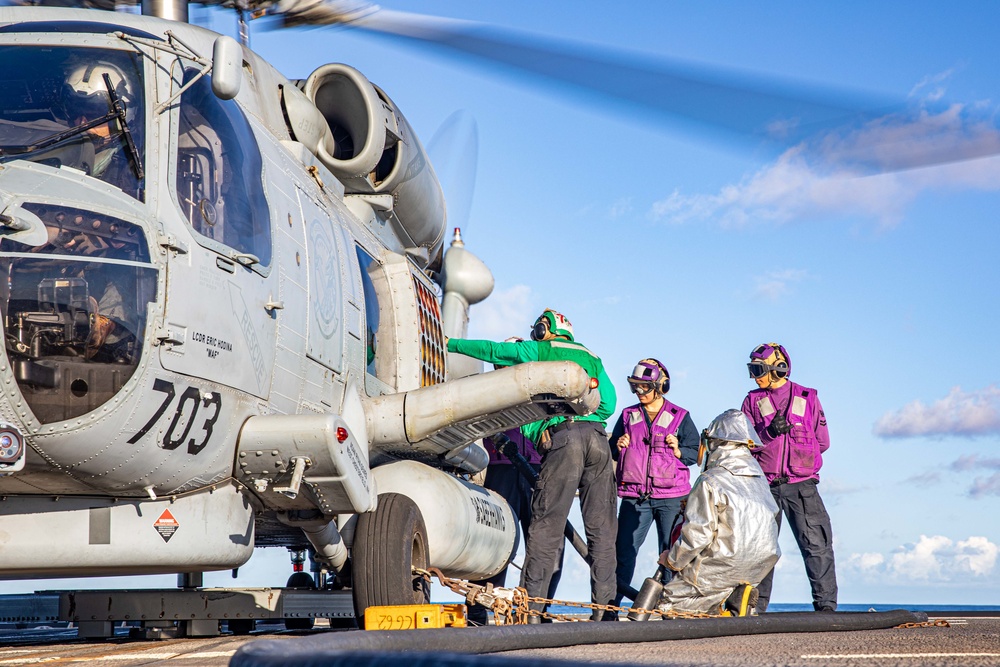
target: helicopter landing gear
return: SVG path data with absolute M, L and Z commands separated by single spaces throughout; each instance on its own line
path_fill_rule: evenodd
M 229 631 L 238 636 L 250 635 L 256 626 L 256 621 L 253 619 L 231 619 L 227 622 Z
M 380 495 L 377 511 L 359 515 L 352 556 L 353 568 L 353 589 L 355 612 L 359 627 L 363 627 L 364 612 L 368 606 L 425 604 L 429 601 L 430 585 L 424 578 L 413 573 L 413 568 L 427 569 L 428 563 L 428 547 L 427 532 L 419 509 L 408 497 L 398 494 L 389 493 Z

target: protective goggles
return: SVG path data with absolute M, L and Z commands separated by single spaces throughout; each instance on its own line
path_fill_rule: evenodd
M 631 392 L 636 395 L 643 396 L 654 390 L 654 384 L 645 381 L 639 382 L 629 379 L 628 381 Z
M 750 377 L 755 379 L 763 377 L 773 371 L 786 370 L 786 366 L 782 365 L 771 365 L 756 361 L 754 362 L 749 362 L 747 365 Z

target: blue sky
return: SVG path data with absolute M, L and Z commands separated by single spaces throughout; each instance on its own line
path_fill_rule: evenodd
M 480 129 L 478 170 L 470 220 L 463 230 L 467 246 L 490 266 L 496 278 L 495 294 L 472 310 L 472 334 L 499 339 L 525 334 L 540 310 L 552 306 L 572 319 L 579 340 L 601 355 L 619 393 L 619 408 L 629 403 L 625 377 L 637 359 L 652 355 L 667 364 L 673 380 L 669 399 L 689 409 L 699 429 L 728 407 L 738 407 L 751 387 L 744 363 L 755 344 L 775 340 L 791 353 L 794 381 L 819 389 L 833 438 L 819 486 L 833 520 L 841 603 L 995 604 L 1000 590 L 1000 521 L 1000 363 L 997 352 L 1000 157 L 862 178 L 833 174 L 805 163 L 794 146 L 787 151 L 751 142 L 733 143 L 687 124 L 665 122 L 622 104 L 605 104 L 561 87 L 346 30 L 261 31 L 255 23 L 251 45 L 290 78 L 302 78 L 327 61 L 351 63 L 388 92 L 426 144 L 450 113 L 465 109 Z M 923 121 L 948 131 L 958 112 L 974 112 L 992 121 L 1000 93 L 1000 4 L 981 2 L 700 3 L 486 0 L 385 1 L 387 8 L 488 22 L 629 51 L 638 58 L 670 57 L 820 85 L 867 90 L 928 105 Z M 809 601 L 801 560 L 786 528 L 773 601 Z M 266 550 L 252 559 L 237 584 L 280 585 L 289 571 L 283 550 Z M 586 569 L 573 558 L 559 594 L 566 599 L 587 599 Z M 194 19 L 232 33 L 233 19 L 194 11 Z M 652 536 L 641 554 L 637 576 L 655 566 Z M 997 142 L 995 123 L 978 128 L 976 141 Z M 231 583 L 227 572 L 209 578 L 212 585 Z
M 997 598 L 1000 489 L 1000 363 L 994 347 L 1000 273 L 997 267 L 1000 160 L 994 158 L 867 178 L 827 178 L 797 163 L 794 155 L 750 143 L 728 143 L 688 125 L 653 122 L 645 114 L 546 84 L 380 39 L 355 37 L 341 31 L 307 31 L 302 37 L 331 50 L 314 56 L 352 63 L 387 90 L 421 135 L 428 138 L 454 109 L 467 109 L 479 125 L 479 170 L 466 244 L 489 264 L 498 280 L 494 296 L 473 309 L 473 334 L 500 339 L 525 332 L 543 307 L 558 308 L 573 321 L 579 339 L 601 355 L 625 405 L 629 399 L 624 379 L 637 359 L 651 355 L 665 362 L 674 378 L 670 399 L 690 409 L 700 428 L 725 409 L 738 406 L 752 385 L 744 367 L 750 350 L 759 342 L 780 340 L 792 355 L 794 380 L 818 389 L 829 419 L 832 440 L 820 487 L 833 519 L 842 603 L 994 603 Z M 828 86 L 867 90 L 921 103 L 953 104 L 994 114 L 1000 89 L 995 31 L 1000 7 L 980 2 L 950 8 L 937 3 L 628 3 L 510 2 L 385 3 L 387 7 L 490 22 L 635 51 L 639 55 L 678 58 Z M 773 599 L 782 603 L 810 600 L 798 550 L 786 530 Z M 560 594 L 568 599 L 587 599 L 586 570 L 574 559 Z M 651 571 L 655 550 L 650 538 L 644 556 Z M 279 36 L 268 34 L 254 42 L 261 49 Z M 306 63 L 301 53 L 288 56 L 292 67 Z

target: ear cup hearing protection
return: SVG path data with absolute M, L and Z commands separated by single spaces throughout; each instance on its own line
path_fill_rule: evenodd
M 662 395 L 666 394 L 669 390 L 670 386 L 670 379 L 669 374 L 666 368 L 662 363 L 655 359 L 652 358 L 649 360 L 656 364 L 660 371 L 660 377 L 655 385 L 657 392 Z
M 778 379 L 786 378 L 790 373 L 790 363 L 788 355 L 784 347 L 777 343 L 768 343 L 778 353 L 781 358 L 776 363 L 777 369 L 773 371 Z
M 550 330 L 548 317 L 546 312 L 534 325 L 531 332 L 531 339 L 534 341 L 540 341 L 544 339 Z

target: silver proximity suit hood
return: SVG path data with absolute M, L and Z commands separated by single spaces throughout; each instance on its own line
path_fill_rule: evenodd
M 660 610 L 715 613 L 735 587 L 743 581 L 756 586 L 773 567 L 780 555 L 776 517 L 779 511 L 763 472 L 751 454 L 749 445 L 759 445 L 760 440 L 741 410 L 728 410 L 713 421 L 706 431 L 708 455 L 705 468 L 688 497 L 681 536 L 668 552 L 667 566 L 675 572 L 674 577 L 664 588 Z

